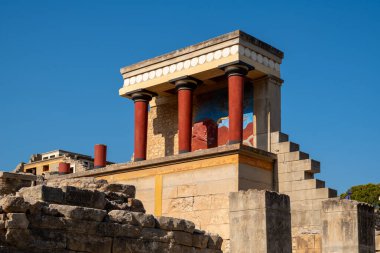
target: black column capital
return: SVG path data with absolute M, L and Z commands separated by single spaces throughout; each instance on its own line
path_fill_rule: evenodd
M 193 90 L 199 85 L 203 82 L 191 76 L 184 76 L 179 78 L 178 78 L 168 81 L 171 83 L 175 85 L 177 91 L 179 90 L 183 90 L 187 89 L 189 90 Z
M 238 75 L 243 76 L 247 75 L 249 71 L 254 69 L 254 67 L 248 64 L 241 61 L 235 61 L 237 62 L 233 62 L 219 66 L 219 68 L 223 70 L 226 74 L 227 76 L 231 76 Z
M 129 97 L 135 102 L 139 101 L 148 102 L 152 99 L 152 97 L 156 96 L 157 94 L 153 92 L 151 92 L 147 90 L 141 89 L 142 90 L 135 91 L 128 94 L 126 95 Z

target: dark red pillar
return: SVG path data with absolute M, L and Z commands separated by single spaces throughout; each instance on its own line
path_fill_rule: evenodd
M 229 117 L 229 121 L 228 144 L 242 143 L 243 134 L 243 110 L 244 88 L 245 77 L 250 68 L 249 66 L 237 64 L 228 66 L 224 69 L 228 77 L 228 95 Z
M 94 168 L 98 168 L 105 167 L 106 165 L 107 147 L 106 145 L 102 144 L 96 144 L 94 147 Z
M 58 171 L 59 175 L 69 174 L 70 172 L 70 163 L 60 162 L 59 164 Z
M 147 132 L 148 110 L 148 104 L 151 99 L 151 96 L 145 93 L 136 93 L 131 96 L 134 101 L 134 122 L 135 126 L 134 133 L 134 161 L 146 160 L 147 148 Z
M 198 80 L 188 77 L 175 81 L 175 85 L 177 90 L 178 96 L 178 133 L 179 149 L 179 153 L 191 152 L 192 125 L 193 95 L 193 91 L 196 87 L 198 83 Z

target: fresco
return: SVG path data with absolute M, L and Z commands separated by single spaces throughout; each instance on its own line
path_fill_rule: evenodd
M 229 125 L 228 110 L 228 91 L 227 88 L 200 95 L 197 98 L 198 109 L 195 113 L 194 120 L 192 142 L 192 150 L 205 149 L 218 146 L 226 145 L 228 140 L 228 129 Z M 243 133 L 243 144 L 250 146 L 253 146 L 254 142 L 253 133 L 253 88 L 251 84 L 246 84 L 244 90 Z

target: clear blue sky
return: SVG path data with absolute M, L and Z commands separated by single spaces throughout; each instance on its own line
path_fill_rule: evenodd
M 133 151 L 133 103 L 118 96 L 118 89 L 122 86 L 121 67 L 235 30 L 240 29 L 284 51 L 285 57 L 282 66 L 283 89 L 282 106 L 283 132 L 288 133 L 293 141 L 299 143 L 303 151 L 310 153 L 313 158 L 321 161 L 323 171 L 318 177 L 327 181 L 327 185 L 342 192 L 352 185 L 374 182 L 380 183 L 380 107 L 379 103 L 380 81 L 378 76 L 380 65 L 380 1 L 181 1 L 38 1 L 0 0 L 0 170 L 11 170 L 21 161 L 27 161 L 31 154 L 59 148 L 92 155 L 94 143 L 106 143 L 109 148 L 109 161 L 122 162 L 129 161 Z

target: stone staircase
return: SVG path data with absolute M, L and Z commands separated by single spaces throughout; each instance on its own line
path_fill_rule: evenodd
M 275 132 L 271 134 L 271 152 L 277 154 L 277 160 L 275 184 L 279 192 L 290 195 L 292 219 L 292 231 L 293 235 L 313 231 L 317 232 L 321 230 L 320 216 L 320 212 L 322 205 L 322 201 L 337 196 L 337 190 L 326 188 L 324 181 L 314 178 L 315 173 L 320 173 L 320 162 L 310 158 L 309 154 L 300 151 L 299 144 L 289 141 L 289 136 L 280 132 Z

